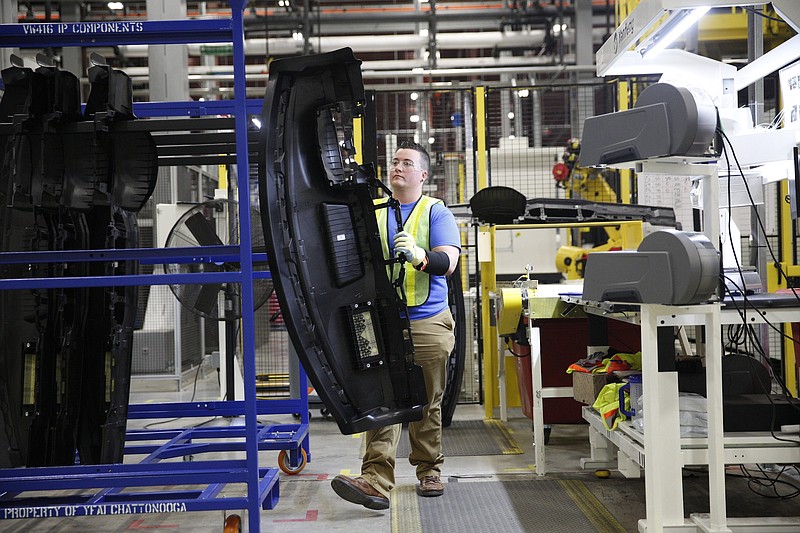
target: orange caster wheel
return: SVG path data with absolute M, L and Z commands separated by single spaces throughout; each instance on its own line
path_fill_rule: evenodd
M 300 448 L 300 462 L 298 466 L 294 467 L 290 466 L 290 454 L 285 450 L 280 450 L 278 458 L 278 466 L 286 475 L 295 475 L 301 472 L 307 464 L 307 452 L 302 448 Z
M 242 524 L 241 519 L 239 515 L 234 514 L 227 517 L 224 523 L 223 533 L 242 533 Z

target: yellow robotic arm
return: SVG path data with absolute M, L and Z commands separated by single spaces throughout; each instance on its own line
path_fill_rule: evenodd
M 577 166 L 578 156 L 580 152 L 580 140 L 574 138 L 569 140 L 562 157 L 563 162 L 557 162 L 553 169 L 553 175 L 558 187 L 567 190 L 568 196 L 594 202 L 617 203 L 618 197 L 606 180 L 602 171 Z M 583 270 L 588 253 L 622 249 L 623 245 L 622 235 L 618 228 L 614 226 L 603 227 L 607 235 L 607 242 L 589 249 L 578 246 L 565 245 L 559 248 L 556 255 L 556 266 L 559 272 L 564 273 L 569 280 L 583 278 Z

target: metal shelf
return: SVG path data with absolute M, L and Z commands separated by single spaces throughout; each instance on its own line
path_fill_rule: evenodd
M 722 415 L 722 351 L 721 332 L 723 324 L 736 323 L 737 313 L 714 304 L 672 306 L 656 304 L 638 304 L 638 322 L 641 326 L 645 433 L 640 435 L 629 423 L 621 423 L 615 431 L 608 431 L 595 411 L 587 407 L 583 408 L 583 416 L 590 424 L 591 457 L 580 462 L 584 468 L 607 468 L 613 466 L 615 454 L 620 472 L 627 477 L 638 477 L 642 466 L 645 472 L 646 518 L 639 522 L 639 530 L 710 531 L 704 526 L 707 516 L 692 515 L 685 520 L 681 484 L 681 468 L 685 465 L 708 465 L 710 518 L 717 531 L 795 531 L 800 523 L 800 518 L 775 519 L 756 517 L 746 519 L 753 529 L 743 528 L 743 522 L 727 517 L 725 498 L 725 465 L 761 462 L 793 463 L 800 459 L 799 440 L 788 435 L 781 441 L 766 432 L 724 433 Z M 706 384 L 707 390 L 708 436 L 704 438 L 682 438 L 680 434 L 678 382 L 677 371 L 660 371 L 658 357 L 657 328 L 676 325 L 703 325 L 706 333 Z M 613 313 L 605 315 L 611 319 L 630 320 L 630 315 Z M 787 313 L 770 316 L 797 317 L 797 308 L 786 309 Z M 762 320 L 767 313 L 752 313 L 753 321 Z M 659 422 L 647 424 L 648 419 Z
M 253 313 L 242 314 L 244 389 L 244 400 L 129 406 L 128 418 L 223 416 L 245 415 L 242 426 L 127 432 L 125 455 L 144 454 L 139 463 L 8 469 L 0 470 L 0 519 L 247 509 L 250 532 L 260 532 L 260 509 L 271 509 L 279 498 L 278 469 L 259 467 L 258 450 L 287 450 L 291 468 L 308 457 L 308 395 L 302 368 L 299 398 L 286 400 L 257 400 L 255 361 L 255 329 Z M 249 147 L 256 148 L 254 135 L 248 131 L 248 114 L 260 114 L 262 101 L 246 100 L 243 17 L 246 0 L 229 0 L 232 18 L 170 21 L 0 24 L 0 47 L 28 48 L 138 44 L 233 43 L 234 100 L 217 102 L 163 102 L 134 104 L 135 114 L 152 117 L 201 117 L 188 120 L 160 120 L 156 118 L 108 125 L 109 130 L 142 130 L 163 132 L 213 130 L 213 135 L 179 139 L 184 147 L 175 149 L 175 136 L 153 135 L 161 146 L 173 146 L 159 152 L 159 165 L 237 163 L 240 213 L 250 213 Z M 185 249 L 135 249 L 2 253 L 1 263 L 34 263 L 137 260 L 144 263 L 195 262 L 239 262 L 240 271 L 227 273 L 166 274 L 142 276 L 0 279 L 0 290 L 40 288 L 240 282 L 243 309 L 253 308 L 253 279 L 269 277 L 269 272 L 254 272 L 253 263 L 266 261 L 265 253 L 255 253 L 248 245 Z M 257 414 L 300 414 L 300 424 L 259 426 Z M 164 461 L 175 457 L 193 457 L 210 452 L 244 452 L 244 459 L 218 460 Z M 252 230 L 250 216 L 240 216 L 240 242 L 251 242 Z M 228 484 L 246 485 L 244 498 L 220 495 Z M 83 488 L 91 494 L 25 495 L 32 491 L 57 491 Z M 159 487 L 191 484 L 189 488 L 125 492 L 126 487 Z M 75 131 L 93 131 L 93 122 L 70 125 Z M 0 131 L 8 132 L 14 125 L 2 124 Z

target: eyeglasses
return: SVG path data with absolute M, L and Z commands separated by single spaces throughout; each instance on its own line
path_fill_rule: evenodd
M 392 167 L 397 167 L 401 166 L 405 169 L 412 170 L 416 169 L 416 165 L 414 161 L 406 159 L 402 160 L 396 159 L 392 159 L 390 163 Z

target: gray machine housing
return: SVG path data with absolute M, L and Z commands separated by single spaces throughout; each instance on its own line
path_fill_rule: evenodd
M 698 101 L 690 90 L 665 83 L 656 83 L 646 88 L 641 94 L 632 109 L 588 118 L 584 124 L 579 161 L 581 167 L 599 166 L 669 156 L 707 156 L 713 141 L 717 123 L 716 107 Z
M 708 238 L 701 233 L 667 229 L 655 232 L 645 237 L 636 251 L 599 252 L 588 254 L 584 276 L 583 299 L 591 301 L 606 301 L 684 305 L 708 302 L 717 290 L 720 269 L 718 253 Z

